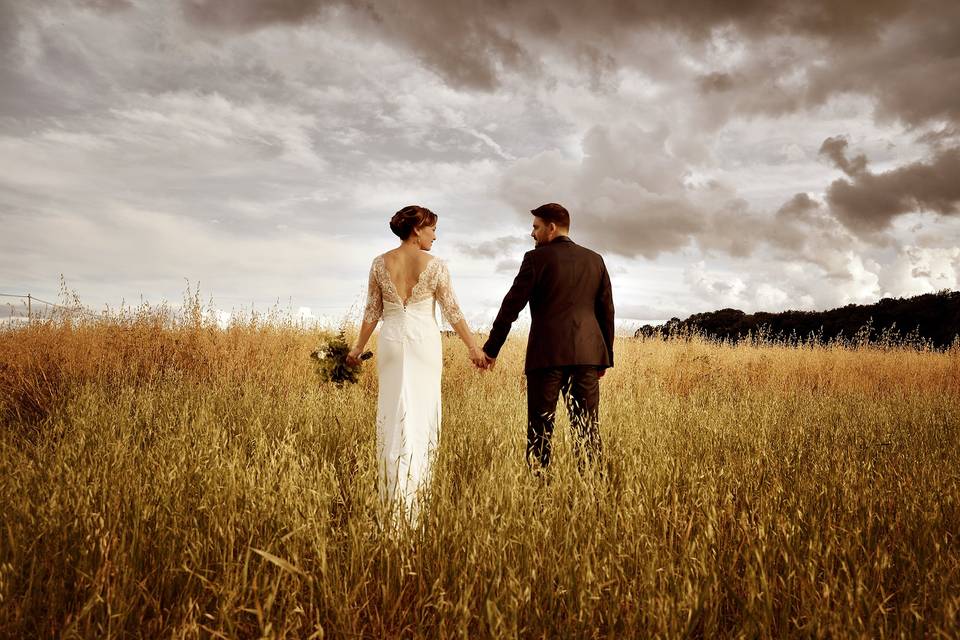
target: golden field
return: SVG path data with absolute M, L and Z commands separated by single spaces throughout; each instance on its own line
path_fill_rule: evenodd
M 342 388 L 318 383 L 308 355 L 323 336 L 288 323 L 252 317 L 223 330 L 204 322 L 197 306 L 178 317 L 143 309 L 102 321 L 38 323 L 0 334 L 0 636 L 13 638 L 202 637 L 468 637 L 958 637 L 960 611 L 960 349 L 942 353 L 895 347 L 788 346 L 773 344 L 716 345 L 699 339 L 617 339 L 615 368 L 602 380 L 601 419 L 605 477 L 577 474 L 568 425 L 561 409 L 550 482 L 529 476 L 523 458 L 526 416 L 522 337 L 510 340 L 494 372 L 474 371 L 459 340 L 444 338 L 444 423 L 429 509 L 417 529 L 382 533 L 374 464 L 375 365 L 368 362 L 358 384 Z

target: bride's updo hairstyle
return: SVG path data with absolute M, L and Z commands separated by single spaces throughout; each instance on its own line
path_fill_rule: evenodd
M 394 234 L 398 236 L 401 240 L 406 240 L 411 234 L 413 230 L 427 226 L 433 226 L 438 221 L 438 216 L 428 209 L 417 205 L 411 205 L 403 208 L 394 214 L 390 221 L 390 228 Z

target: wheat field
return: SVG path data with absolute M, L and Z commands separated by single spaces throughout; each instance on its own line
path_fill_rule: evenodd
M 531 477 L 525 467 L 524 337 L 510 339 L 494 372 L 475 372 L 457 339 L 444 338 L 443 431 L 429 506 L 417 529 L 383 530 L 374 463 L 375 366 L 368 362 L 356 386 L 319 385 L 308 356 L 323 334 L 255 315 L 221 330 L 205 321 L 196 306 L 179 316 L 142 309 L 100 321 L 50 320 L 0 334 L 0 636 L 14 638 L 203 637 L 207 638 L 764 637 L 956 637 L 960 619 L 960 350 L 933 352 L 901 347 L 761 344 L 718 345 L 696 338 L 616 340 L 617 365 L 602 381 L 603 476 L 578 473 L 563 410 L 558 420 L 552 472 L 547 482 Z

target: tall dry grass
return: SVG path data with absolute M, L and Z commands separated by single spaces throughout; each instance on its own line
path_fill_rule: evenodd
M 525 414 L 522 339 L 509 341 L 494 373 L 475 372 L 456 339 L 444 339 L 444 426 L 429 509 L 416 531 L 381 532 L 374 463 L 375 367 L 367 365 L 359 384 L 341 389 L 316 384 L 308 354 L 322 335 L 288 323 L 245 320 L 223 331 L 204 322 L 196 305 L 179 317 L 144 311 L 100 322 L 49 321 L 0 334 L 0 635 L 7 637 L 797 637 L 956 637 L 960 616 L 960 354 L 833 346 L 715 345 L 696 339 L 617 341 L 617 365 L 602 381 L 601 414 L 605 478 L 577 474 L 567 424 L 559 419 L 551 481 L 530 478 L 523 461 Z

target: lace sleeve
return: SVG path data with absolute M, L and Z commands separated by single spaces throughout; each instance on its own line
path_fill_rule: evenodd
M 369 323 L 376 323 L 382 315 L 383 311 L 383 297 L 381 288 L 376 273 L 376 260 L 370 269 L 367 300 L 363 318 L 363 321 Z
M 436 291 L 436 298 L 441 308 L 444 317 L 448 323 L 452 326 L 464 319 L 453 289 L 449 271 L 445 262 L 442 262 L 438 265 L 439 269 L 439 276 Z

